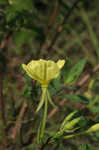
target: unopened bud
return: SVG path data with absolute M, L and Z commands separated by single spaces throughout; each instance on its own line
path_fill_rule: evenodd
M 99 123 L 98 123 L 94 125 L 87 130 L 87 133 L 92 132 L 94 132 L 99 131 Z

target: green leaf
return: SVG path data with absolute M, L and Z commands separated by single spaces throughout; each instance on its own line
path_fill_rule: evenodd
M 8 0 L 0 0 L 0 4 L 8 4 Z
M 81 16 L 87 27 L 89 33 L 90 39 L 93 45 L 93 47 L 96 52 L 98 59 L 99 57 L 99 44 L 98 37 L 97 37 L 95 32 L 94 31 L 92 27 L 92 24 L 90 20 L 89 15 L 88 17 L 86 10 L 85 12 L 83 8 L 81 11 Z
M 14 41 L 14 42 L 19 50 L 20 50 L 21 47 L 22 49 L 22 45 L 25 44 L 31 45 L 33 41 L 32 41 L 35 37 L 37 34 L 35 31 L 23 28 L 21 28 L 21 30 L 14 33 L 13 37 Z
M 56 90 L 59 90 L 61 85 L 61 79 L 60 81 L 61 77 L 61 74 L 59 74 L 57 78 L 53 80 L 53 85 L 51 86 L 54 86 Z
M 23 0 L 25 1 L 21 0 L 9 0 L 11 1 L 10 4 L 11 6 L 15 8 L 15 9 L 20 11 L 21 10 L 32 10 L 34 6 L 33 1 L 31 0 L 27 1 L 29 0 Z
M 86 61 L 87 60 L 83 59 L 81 60 L 75 65 L 73 66 L 75 67 L 71 68 L 71 70 L 69 72 L 67 77 L 65 79 L 65 74 L 64 76 L 65 84 L 69 85 L 73 85 L 77 80 L 79 76 L 83 70 L 86 63 Z
M 42 123 L 41 121 L 39 128 L 38 127 L 37 138 L 37 143 L 40 144 L 41 142 L 41 131 Z
M 16 23 L 16 20 L 18 20 L 18 15 L 19 17 L 20 13 L 16 11 L 16 9 L 9 5 L 8 6 L 5 11 L 6 15 L 6 21 L 9 22 L 11 21 L 10 25 L 11 23 L 12 25 Z M 12 12 L 13 12 L 13 13 L 12 14 Z
M 64 97 L 72 101 L 78 102 L 82 102 L 88 104 L 90 100 L 90 99 L 87 98 L 83 96 L 70 94 L 66 94 Z
M 31 78 L 26 74 L 24 74 L 24 78 L 29 82 L 31 81 Z
M 94 106 L 89 105 L 89 108 L 92 112 L 99 113 L 99 104 L 97 105 L 92 105 Z

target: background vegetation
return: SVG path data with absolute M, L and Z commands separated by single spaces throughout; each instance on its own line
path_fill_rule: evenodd
M 57 131 L 61 123 L 66 116 L 73 111 L 78 110 L 79 114 L 83 116 L 85 120 L 81 122 L 82 130 L 87 129 L 92 125 L 99 122 L 99 6 L 98 0 L 90 1 L 92 0 L 23 0 L 0 0 L 0 150 L 33 150 L 40 149 L 37 143 L 37 131 L 43 115 L 43 109 L 38 114 L 34 114 L 40 99 L 41 92 L 40 85 L 28 77 L 24 72 L 21 66 L 22 63 L 27 63 L 31 60 L 43 58 L 44 59 L 49 59 L 54 60 L 65 59 L 66 63 L 60 76 L 51 82 L 49 88 L 53 101 L 59 107 L 56 109 L 49 106 L 48 115 L 47 128 L 45 138 L 45 142 L 50 135 L 50 134 Z M 99 150 L 99 132 L 98 132 L 85 135 L 74 137 L 70 139 L 62 139 L 52 144 L 48 144 L 45 149 L 48 150 Z

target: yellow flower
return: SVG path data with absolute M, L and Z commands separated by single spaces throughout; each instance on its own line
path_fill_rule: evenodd
M 38 60 L 34 60 L 30 61 L 27 65 L 23 64 L 22 65 L 23 68 L 26 72 L 32 79 L 37 80 L 40 84 L 41 82 L 42 87 L 47 87 L 50 81 L 57 77 L 59 74 L 61 69 L 64 65 L 65 64 L 65 60 L 59 60 L 56 64 L 55 62 L 50 60 L 45 60 L 42 59 Z
M 30 61 L 27 65 L 23 64 L 22 65 L 23 68 L 26 72 L 32 79 L 36 80 L 41 84 L 42 88 L 42 92 L 41 99 L 36 110 L 37 113 L 42 107 L 44 104 L 44 116 L 42 121 L 42 125 L 40 130 L 41 130 L 40 137 L 41 139 L 44 135 L 44 133 L 46 122 L 47 117 L 48 101 L 49 101 L 51 105 L 55 106 L 55 105 L 52 100 L 48 91 L 47 87 L 50 81 L 57 77 L 59 74 L 62 67 L 64 66 L 65 60 L 59 60 L 56 64 L 55 62 L 50 60 L 45 60 L 42 59 L 38 60 L 34 60 Z

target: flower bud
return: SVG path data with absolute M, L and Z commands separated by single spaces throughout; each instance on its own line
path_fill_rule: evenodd
M 94 125 L 87 130 L 87 133 L 92 132 L 94 132 L 99 131 L 99 123 L 98 123 Z

